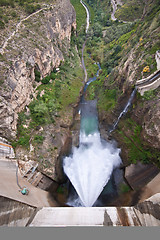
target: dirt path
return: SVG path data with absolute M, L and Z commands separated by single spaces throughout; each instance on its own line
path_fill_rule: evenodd
M 5 41 L 3 44 L 2 48 L 0 48 L 0 54 L 2 54 L 3 56 L 4 52 L 4 51 L 8 44 L 8 41 L 13 38 L 15 34 L 19 31 L 20 28 L 22 23 L 30 18 L 35 15 L 44 10 L 49 9 L 53 6 L 52 5 L 48 5 L 50 6 L 41 9 L 31 14 L 25 18 L 20 21 L 16 26 L 15 32 L 14 30 L 10 35 Z

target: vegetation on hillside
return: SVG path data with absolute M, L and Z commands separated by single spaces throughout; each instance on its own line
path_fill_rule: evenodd
M 122 20 L 129 21 L 127 24 L 121 21 L 112 21 L 111 16 L 112 8 L 110 0 L 84 0 L 89 8 L 91 16 L 91 21 L 89 30 L 87 36 L 87 42 L 84 54 L 84 58 L 89 78 L 96 74 L 98 68 L 95 62 L 100 62 L 102 69 L 99 76 L 96 81 L 91 83 L 87 90 L 87 99 L 93 99 L 97 98 L 99 113 L 110 114 L 110 115 L 117 114 L 116 110 L 120 100 L 125 97 L 123 92 L 123 88 L 126 83 L 126 75 L 119 75 L 119 65 L 122 69 L 132 49 L 134 53 L 134 61 L 136 68 L 131 70 L 130 75 L 133 71 L 136 73 L 133 82 L 139 79 L 143 76 L 147 76 L 156 70 L 155 52 L 160 48 L 160 9 L 158 0 L 154 0 L 154 4 L 150 4 L 150 1 L 146 2 L 137 0 L 131 1 L 125 1 L 124 5 L 118 9 L 116 16 Z M 37 98 L 33 100 L 29 106 L 29 114 L 26 112 L 20 113 L 19 117 L 18 132 L 18 140 L 16 144 L 28 147 L 30 142 L 34 144 L 41 144 L 45 137 L 42 133 L 40 136 L 36 130 L 37 127 L 55 123 L 59 117 L 65 116 L 67 109 L 77 101 L 82 83 L 82 77 L 83 73 L 80 67 L 80 60 L 74 47 L 76 44 L 81 55 L 81 49 L 85 39 L 86 13 L 79 0 L 70 0 L 76 10 L 77 22 L 77 30 L 76 37 L 73 33 L 71 41 L 72 47 L 69 51 L 69 55 L 60 67 L 60 72 L 53 71 L 50 75 L 42 79 L 38 70 L 35 70 L 36 81 L 42 83 L 37 89 Z M 120 123 L 119 127 L 116 133 L 125 148 L 128 149 L 127 156 L 129 163 L 136 163 L 137 158 L 145 163 L 153 159 L 159 163 L 159 153 L 148 148 L 142 141 L 141 135 L 142 131 L 142 126 L 132 119 L 132 116 L 128 114 Z M 21 0 L 17 0 L 15 4 L 17 4 L 24 8 L 29 4 L 35 6 L 42 1 L 23 1 L 23 5 L 20 4 Z M 151 91 L 143 95 L 142 101 L 148 101 L 154 97 L 155 92 Z M 1 4 L 0 12 L 1 28 L 5 25 L 4 14 L 5 8 Z M 150 71 L 143 71 L 147 65 Z M 14 11 L 11 16 L 15 17 Z
M 159 28 L 160 22 L 159 18 L 160 13 L 157 7 L 157 11 L 155 14 L 155 7 L 153 4 L 152 9 L 147 11 L 145 16 L 144 21 L 139 21 L 131 23 L 112 22 L 110 19 L 111 26 L 105 28 L 102 23 L 101 16 L 103 16 L 103 11 L 106 11 L 102 8 L 100 8 L 102 12 L 101 12 L 100 16 L 95 14 L 95 18 L 97 21 L 90 29 L 88 35 L 87 48 L 86 52 L 90 53 L 91 58 L 95 61 L 99 61 L 101 64 L 103 74 L 99 77 L 102 78 L 103 75 L 103 80 L 108 89 L 108 87 L 114 76 L 115 80 L 117 76 L 116 74 L 117 72 L 115 68 L 121 63 L 122 68 L 123 66 L 123 62 L 125 62 L 127 58 L 127 54 L 129 54 L 131 49 L 134 49 L 136 57 L 134 60 L 141 59 L 136 71 L 135 80 L 142 78 L 142 71 L 144 76 L 147 76 L 152 73 L 156 70 L 156 63 L 154 55 L 156 51 L 160 48 L 159 32 Z M 103 4 L 110 1 L 97 1 L 97 5 Z M 143 72 L 143 69 L 147 66 L 149 66 L 150 71 Z M 154 39 L 151 39 L 152 33 L 154 30 Z M 90 3 L 93 5 L 94 1 L 87 1 Z M 103 36 L 101 35 L 103 31 Z M 157 4 L 157 1 L 154 2 Z M 133 68 L 132 71 L 135 71 Z M 94 83 L 91 84 L 94 85 Z M 93 86 L 92 89 L 93 92 Z
M 125 154 L 125 159 L 127 159 L 129 165 L 131 163 L 135 164 L 139 161 L 140 161 L 145 164 L 152 162 L 154 162 L 159 168 L 160 166 L 160 152 L 157 150 L 146 144 L 142 137 L 142 130 L 143 130 L 142 126 L 136 123 L 131 116 L 130 112 L 129 114 L 124 117 L 120 122 L 115 134 L 118 141 L 121 142 L 121 146 L 123 147 Z
M 13 143 L 14 146 L 21 145 L 25 147 L 29 147 L 29 143 L 33 143 L 37 142 L 42 143 L 45 136 L 40 137 L 36 137 L 37 133 L 36 129 L 47 124 L 55 124 L 56 120 L 60 117 L 64 119 L 67 114 L 68 108 L 69 107 L 71 108 L 78 100 L 80 90 L 82 86 L 83 73 L 80 66 L 79 62 L 79 58 L 76 51 L 73 45 L 69 52 L 69 54 L 66 58 L 64 63 L 60 67 L 59 73 L 54 70 L 50 75 L 40 80 L 40 74 L 36 70 L 36 80 L 43 82 L 37 89 L 37 98 L 32 101 L 28 106 L 29 110 L 29 114 L 25 111 L 21 112 L 19 115 L 17 142 Z
M 122 6 L 118 5 L 118 9 L 115 14 L 115 17 L 121 20 L 126 21 L 133 21 L 139 19 L 143 19 L 147 16 L 149 16 L 149 18 L 152 18 L 160 9 L 159 0 L 147 0 L 149 1 L 141 0 L 123 0 L 124 4 Z
M 55 2 L 52 0 L 44 0 L 46 1 L 40 0 L 0 0 L 0 29 L 3 29 L 11 24 L 11 21 L 19 20 L 20 18 L 21 13 L 23 13 L 27 15 L 29 15 L 35 12 L 40 9 L 46 4 L 46 5 L 49 3 L 53 4 Z
M 77 28 L 77 32 L 81 31 L 83 27 L 84 28 L 86 24 L 86 12 L 84 8 L 80 2 L 79 0 L 71 0 L 71 4 L 74 6 L 76 13 L 76 18 Z
M 123 19 L 122 13 L 120 19 L 125 20 L 132 21 L 135 19 L 137 21 L 125 23 L 118 21 L 113 22 L 110 18 L 105 22 L 103 17 L 105 13 L 110 15 L 110 11 L 102 6 L 110 2 L 106 0 L 100 1 L 89 0 L 86 2 L 93 7 L 95 11 L 95 20 L 88 33 L 88 39 L 85 54 L 85 63 L 92 75 L 96 74 L 96 69 L 90 66 L 96 61 L 100 62 L 102 69 L 99 76 L 96 81 L 90 84 L 87 90 L 87 99 L 93 99 L 97 98 L 99 114 L 103 113 L 104 117 L 114 119 L 113 112 L 116 113 L 120 103 L 125 97 L 122 90 L 126 82 L 126 76 L 119 74 L 119 69 L 122 69 L 131 51 L 134 52 L 134 61 L 136 68 L 132 68 L 130 74 L 134 71 L 134 76 L 133 81 L 149 75 L 156 70 L 156 66 L 155 55 L 156 51 L 160 49 L 160 37 L 159 33 L 160 29 L 160 16 L 159 5 L 157 0 L 152 4 L 149 2 L 142 6 L 142 2 L 133 9 L 137 10 L 136 14 L 132 15 L 127 19 Z M 127 150 L 125 157 L 131 163 L 136 163 L 137 159 L 142 161 L 143 163 L 147 163 L 150 161 L 154 161 L 159 167 L 159 151 L 151 148 L 143 141 L 141 136 L 142 126 L 138 124 L 132 119 L 132 115 L 128 115 L 120 121 L 119 127 L 116 133 L 120 142 L 122 147 Z M 143 101 L 149 101 L 155 99 L 156 95 L 155 90 L 152 90 L 145 93 L 141 100 L 137 100 L 139 104 L 143 106 Z M 126 1 L 125 5 L 123 5 L 123 9 L 131 9 L 131 1 Z M 146 67 L 150 70 L 145 71 Z M 122 109 L 125 103 L 123 101 Z M 141 20 L 137 20 L 138 17 Z
M 122 20 L 127 21 L 133 21 L 138 19 L 142 17 L 144 9 L 145 3 L 147 1 L 143 0 L 127 0 L 129 1 L 125 1 L 125 3 L 121 6 L 118 7 L 118 9 L 115 14 L 115 17 Z

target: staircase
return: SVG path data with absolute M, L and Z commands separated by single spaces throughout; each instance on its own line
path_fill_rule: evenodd
M 30 168 L 22 175 L 22 178 L 24 178 L 30 183 L 34 186 L 37 187 L 40 181 L 42 180 L 43 176 L 40 172 L 37 171 L 38 163 L 37 163 L 34 165 L 30 164 Z

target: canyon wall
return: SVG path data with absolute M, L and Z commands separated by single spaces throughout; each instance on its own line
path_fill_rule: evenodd
M 1 47 L 0 64 L 1 83 L 0 94 L 0 136 L 9 139 L 14 139 L 16 136 L 18 113 L 24 109 L 36 95 L 35 87 L 39 85 L 35 80 L 35 69 L 40 72 L 42 78 L 51 72 L 55 68 L 59 66 L 62 61 L 64 61 L 64 55 L 67 54 L 70 43 L 72 29 L 76 29 L 76 17 L 74 9 L 68 0 L 63 0 L 59 1 L 55 1 L 47 10 L 47 8 L 31 16 L 24 21 L 22 21 L 20 26 L 13 36 L 8 41 L 6 45 L 3 49 Z M 13 30 L 8 29 L 8 38 L 15 30 Z M 0 44 L 4 47 L 4 42 L 8 39 L 7 38 Z

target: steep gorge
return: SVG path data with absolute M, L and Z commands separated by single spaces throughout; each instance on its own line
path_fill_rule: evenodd
M 1 53 L 1 71 L 2 75 L 1 98 L 1 136 L 9 140 L 16 139 L 18 114 L 25 108 L 25 117 L 31 114 L 32 108 L 27 106 L 33 99 L 42 100 L 47 103 L 46 89 L 41 90 L 40 82 L 36 82 L 36 73 L 40 73 L 40 79 L 44 78 L 48 75 L 64 61 L 67 56 L 76 54 L 73 50 L 69 50 L 70 46 L 71 35 L 76 26 L 76 19 L 74 10 L 68 0 L 61 2 L 55 2 L 49 6 L 44 6 L 44 10 L 39 10 L 25 20 L 21 20 L 21 25 L 15 33 L 10 39 Z M 118 39 L 110 43 L 111 55 L 110 50 L 105 54 L 100 53 L 108 48 L 102 45 L 102 50 L 97 46 L 91 51 L 99 51 L 94 60 L 101 60 L 102 66 L 100 78 L 100 92 L 95 86 L 95 91 L 99 101 L 99 113 L 102 135 L 115 120 L 125 104 L 132 87 L 137 79 L 150 74 L 142 71 L 146 64 L 150 64 L 150 71 L 154 72 L 156 65 L 154 52 L 158 49 L 159 15 L 149 7 L 146 6 L 146 19 L 134 24 L 130 31 Z M 58 177 L 55 170 L 56 168 L 57 157 L 61 157 L 57 169 L 60 169 L 62 155 L 68 152 L 71 146 L 71 133 L 69 128 L 72 124 L 73 113 L 72 108 L 74 101 L 69 107 L 60 114 L 55 112 L 54 123 L 39 124 L 29 127 L 32 120 L 30 119 L 23 121 L 19 120 L 19 126 L 23 128 L 18 131 L 19 137 L 21 141 L 17 141 L 16 148 L 17 157 L 21 159 L 33 159 L 39 162 L 39 170 L 43 172 L 56 181 L 62 180 L 64 176 Z M 159 96 L 157 91 L 157 97 L 146 100 L 145 98 L 139 99 L 138 94 L 135 100 L 134 108 L 126 118 L 122 119 L 118 130 L 114 134 L 122 150 L 123 161 L 125 166 L 129 165 L 136 158 L 135 162 L 140 158 L 144 159 L 151 158 L 156 162 L 159 155 L 159 116 L 158 112 Z M 109 105 L 105 106 L 105 93 L 113 92 L 117 102 L 111 112 Z M 131 156 L 134 148 L 129 142 L 131 138 L 131 142 L 141 141 L 140 146 L 143 154 Z M 109 64 L 105 70 L 105 61 L 114 59 L 115 55 L 119 57 L 117 66 L 112 66 L 113 71 L 109 72 Z M 24 132 L 26 138 L 30 137 L 28 141 L 27 149 L 21 148 Z M 105 41 L 106 34 L 110 27 L 108 26 L 103 29 L 104 34 L 103 41 Z M 132 132 L 137 130 L 139 125 L 139 136 L 134 136 Z M 105 24 L 112 24 L 115 29 L 116 25 L 108 20 Z M 155 14 L 150 17 L 150 10 Z M 154 33 L 153 43 L 150 40 Z M 130 123 L 131 131 L 127 130 Z M 2 47 L 5 41 L 3 37 L 2 42 Z M 132 119 L 128 124 L 128 117 Z M 153 101 L 155 107 L 151 108 Z M 98 59 L 100 54 L 103 59 Z M 155 152 L 154 156 L 150 157 L 153 152 Z M 9 35 L 14 32 L 8 32 L 8 37 Z M 99 85 L 96 82 L 92 85 Z M 128 137 L 128 142 L 124 139 Z M 100 101 L 103 101 L 102 107 Z M 43 104 L 37 107 L 43 107 Z M 115 59 L 114 64 L 118 61 Z M 19 119 L 23 119 L 23 115 Z M 74 67 L 71 62 L 71 67 Z
M 23 47 L 24 53 L 17 61 L 13 61 L 11 68 L 8 64 L 9 73 L 8 78 L 4 80 L 4 84 L 9 83 L 12 88 L 5 103 L 9 112 L 12 112 L 12 116 L 8 115 L 9 117 L 4 116 L 4 119 L 11 119 L 8 125 L 5 125 L 2 130 L 2 136 L 6 137 L 10 140 L 16 137 L 17 117 L 17 113 L 23 109 L 29 104 L 32 99 L 38 95 L 45 98 L 45 89 L 39 92 L 34 91 L 36 84 L 36 88 L 40 83 L 35 82 L 35 69 L 40 73 L 42 79 L 51 73 L 54 68 L 58 67 L 65 58 L 65 55 L 75 57 L 76 53 L 69 50 L 71 33 L 72 29 L 75 29 L 75 13 L 68 0 L 64 0 L 67 5 L 63 4 L 53 6 L 57 9 L 56 16 L 58 20 L 61 12 L 63 12 L 63 19 L 65 15 L 63 11 L 65 8 L 66 17 L 64 26 L 60 27 L 63 21 L 57 20 L 54 28 L 55 32 L 50 27 L 49 22 L 47 25 L 50 35 L 44 42 L 45 47 L 39 45 L 34 48 L 25 50 L 22 42 L 18 45 Z M 31 134 L 30 148 L 25 149 L 17 145 L 16 149 L 17 153 L 17 157 L 27 160 L 31 158 L 39 162 L 39 169 L 54 180 L 58 182 L 63 182 L 63 175 L 61 179 L 61 173 L 57 176 L 56 170 L 57 157 L 67 153 L 71 146 L 71 134 L 70 127 L 73 126 L 73 113 L 72 109 L 77 106 L 73 103 L 66 108 L 68 114 L 62 113 L 60 117 L 56 112 L 55 122 L 51 124 L 42 125 L 36 127 Z M 152 147 L 159 153 L 159 145 L 157 141 L 158 135 L 155 135 L 154 126 L 158 133 L 159 123 L 159 114 L 157 114 L 159 110 L 159 95 L 157 89 L 153 94 L 157 93 L 157 97 L 149 95 L 149 99 L 142 99 L 138 94 L 135 100 L 133 108 L 123 120 L 114 135 L 122 149 L 123 160 L 124 166 L 130 165 L 129 154 L 129 146 L 125 145 L 126 137 L 135 143 L 136 151 L 142 150 L 142 142 L 138 140 L 144 139 L 145 145 L 148 141 L 149 152 Z M 102 69 L 99 80 L 104 79 L 103 85 L 99 87 L 107 94 L 106 90 L 111 83 L 109 90 L 118 86 L 122 96 L 118 95 L 116 108 L 111 111 L 98 105 L 99 108 L 100 124 L 102 136 L 105 138 L 107 133 L 103 134 L 114 121 L 125 104 L 135 81 L 130 78 L 131 73 L 127 73 L 129 68 L 136 76 L 137 72 L 135 66 L 131 66 L 125 56 L 121 61 L 119 66 L 108 74 Z M 121 207 L 117 212 L 122 222 L 115 223 L 115 225 L 127 225 L 125 217 L 129 213 L 128 209 L 124 209 L 125 215 Z M 149 211 L 141 208 L 146 205 L 143 202 L 140 206 L 141 213 L 148 213 L 152 215 L 152 210 L 158 208 L 158 204 L 152 209 L 149 205 Z M 105 213 L 104 225 L 114 225 L 108 221 L 109 216 Z M 31 115 L 31 108 L 26 107 L 25 116 Z M 37 148 L 36 144 L 32 146 L 31 141 L 33 140 L 41 143 Z M 49 17 L 52 11 L 50 8 L 49 13 L 46 9 L 45 16 Z M 29 121 L 23 124 L 23 128 L 29 128 Z M 72 16 L 69 22 L 66 28 L 67 16 Z M 9 59 L 12 59 L 9 53 L 11 49 L 7 49 L 8 54 L 3 56 L 9 56 Z M 38 136 L 43 136 L 44 140 L 42 144 L 41 138 L 35 138 Z M 59 159 L 58 168 L 61 169 L 61 159 Z M 3 66 L 7 66 L 5 58 L 3 60 Z M 96 95 L 100 98 L 99 92 L 95 89 Z M 78 130 L 72 127 L 73 134 Z M 70 6 L 67 13 L 65 6 Z M 153 102 L 157 106 L 152 109 Z M 138 161 L 140 155 L 138 157 L 132 156 Z M 156 220 L 160 216 L 156 212 Z M 138 133 L 138 139 L 133 135 Z M 25 96 L 21 95 L 25 89 Z M 70 66 L 74 68 L 73 61 Z M 116 79 L 116 84 L 111 85 Z M 50 43 L 54 38 L 54 44 Z M 79 118 L 75 119 L 79 124 Z M 127 52 L 129 57 L 132 53 Z M 151 126 L 153 131 L 148 130 Z M 136 47 L 131 50 L 135 52 Z M 31 135 L 34 133 L 41 135 Z M 28 216 L 24 216 L 28 221 Z M 62 69 L 60 65 L 60 74 Z M 75 146 L 78 140 L 75 140 Z M 122 133 L 125 133 L 125 138 L 124 137 Z M 44 29 L 47 29 L 45 24 Z M 56 35 L 53 36 L 53 31 Z M 26 46 L 29 43 L 25 42 Z M 155 158 L 159 157 L 156 154 Z M 151 223 L 147 220 L 149 225 Z M 9 102 L 12 101 L 13 105 Z M 41 44 L 43 42 L 41 38 Z M 137 59 L 137 65 L 139 64 Z M 3 90 L 3 96 L 5 95 Z M 9 109 L 8 104 L 11 108 Z M 53 83 L 51 78 L 51 83 Z M 51 145 L 53 145 L 51 150 Z M 146 139 L 145 137 L 146 130 Z

